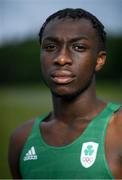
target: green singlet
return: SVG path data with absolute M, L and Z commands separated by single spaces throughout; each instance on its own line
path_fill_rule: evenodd
M 32 128 L 32 130 L 23 148 L 20 158 L 20 172 L 23 179 L 114 179 L 114 178 L 109 168 L 106 160 L 105 153 L 104 145 L 107 126 L 114 112 L 118 111 L 120 105 L 109 103 L 102 112 L 98 115 L 90 122 L 88 126 L 80 136 L 68 145 L 60 147 L 51 146 L 47 144 L 44 141 L 41 135 L 39 126 L 40 126 L 41 121 L 45 119 L 45 115 L 38 118 Z

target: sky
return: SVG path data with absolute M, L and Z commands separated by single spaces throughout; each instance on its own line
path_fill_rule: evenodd
M 29 37 L 37 37 L 38 35 L 39 30 L 42 24 L 49 15 L 60 9 L 71 7 L 69 8 L 82 8 L 88 11 L 89 11 L 97 17 L 104 25 L 108 34 L 117 35 L 122 35 L 122 0 L 0 0 L 0 45 L 10 41 L 21 40 L 22 40 Z

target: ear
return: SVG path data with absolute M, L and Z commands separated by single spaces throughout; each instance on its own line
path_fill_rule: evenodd
M 96 64 L 95 71 L 97 71 L 101 70 L 105 63 L 106 59 L 106 52 L 104 51 L 100 51 L 98 55 L 97 61 Z

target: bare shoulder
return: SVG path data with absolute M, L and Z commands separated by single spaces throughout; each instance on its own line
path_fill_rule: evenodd
M 122 109 L 121 107 L 119 111 L 117 111 L 117 114 L 118 118 L 122 118 Z
M 118 111 L 114 113 L 110 121 L 109 125 L 107 129 L 107 133 L 105 143 L 106 155 L 108 163 L 114 177 L 119 179 L 122 178 L 122 137 L 122 109 L 119 109 Z
M 34 120 L 30 120 L 26 122 L 17 128 L 16 129 L 12 134 L 10 138 L 9 148 L 8 153 L 8 159 L 10 168 L 13 178 L 21 178 L 20 175 L 18 166 L 19 162 L 19 157 L 22 149 L 28 136 L 31 131 L 33 124 L 35 120 L 33 119 Z
M 122 129 L 121 131 L 122 125 L 122 108 L 121 108 L 116 112 L 115 112 L 110 122 L 110 130 L 114 136 L 115 134 L 117 138 L 120 139 L 122 139 L 118 136 L 122 135 Z
M 119 110 L 114 114 L 113 123 L 115 129 L 117 130 L 117 129 L 120 130 L 120 131 L 117 132 L 122 134 L 121 128 L 122 128 L 122 108 L 119 109 Z M 116 129 L 116 128 L 118 128 Z
M 122 108 L 120 109 L 114 113 L 109 123 L 109 125 L 107 129 L 106 144 L 109 148 L 111 146 L 110 150 L 111 149 L 116 149 L 116 152 L 118 148 L 120 152 L 121 150 L 121 155 L 122 153 L 122 138 L 121 140 L 122 134 Z M 115 145 L 116 143 L 116 147 Z
M 23 143 L 26 139 L 31 130 L 33 124 L 35 120 L 33 119 L 34 120 L 30 120 L 28 121 L 16 128 L 14 132 L 12 133 L 10 141 L 17 143 L 19 140 L 19 143 Z

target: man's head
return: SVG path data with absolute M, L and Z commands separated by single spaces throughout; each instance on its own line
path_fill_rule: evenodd
M 65 9 L 58 12 L 49 17 L 44 24 L 40 31 L 40 35 L 41 53 L 40 55 L 41 59 L 41 68 L 44 79 L 46 83 L 54 94 L 62 96 L 68 96 L 72 97 L 86 90 L 91 87 L 94 82 L 95 78 L 95 72 L 100 70 L 104 64 L 106 56 L 105 47 L 105 34 L 103 25 L 92 15 L 83 10 L 76 9 L 76 10 L 69 9 Z
M 60 10 L 56 12 L 48 17 L 43 25 L 40 30 L 39 34 L 39 38 L 40 44 L 41 44 L 43 33 L 47 24 L 57 18 L 58 19 L 65 19 L 70 18 L 76 20 L 85 19 L 89 20 L 92 24 L 93 28 L 95 28 L 96 31 L 98 36 L 99 42 L 99 50 L 107 51 L 106 50 L 106 32 L 104 31 L 104 27 L 103 25 L 94 15 L 87 11 L 82 9 L 78 9 L 66 8 L 67 9 Z

